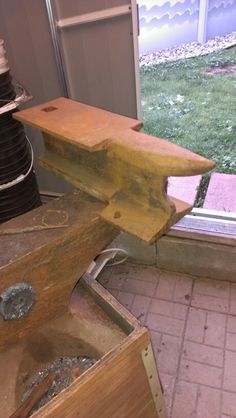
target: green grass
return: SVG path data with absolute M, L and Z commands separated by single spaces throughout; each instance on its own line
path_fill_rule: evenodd
M 145 132 L 155 136 L 167 139 L 215 161 L 217 172 L 236 173 L 236 74 L 221 74 L 209 75 L 204 71 L 210 67 L 218 67 L 236 64 L 236 46 L 219 52 L 200 57 L 192 58 L 145 67 L 141 67 L 142 114 Z

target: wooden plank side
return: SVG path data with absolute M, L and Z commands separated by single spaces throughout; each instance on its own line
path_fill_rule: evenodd
M 103 210 L 106 205 L 85 193 L 79 191 L 75 192 L 50 201 L 47 205 L 44 205 L 4 223 L 0 227 L 0 248 L 5 250 L 0 252 L 0 272 L 7 266 L 11 265 L 18 260 L 53 243 L 56 245 L 63 240 L 76 229 L 77 234 L 82 231 L 87 223 L 94 222 L 99 217 L 99 213 Z
M 123 342 L 128 334 L 122 330 L 114 317 L 113 311 L 106 308 L 110 298 L 104 297 L 104 308 L 97 303 L 96 296 L 96 292 L 90 294 L 88 285 L 85 289 L 81 280 L 74 290 L 70 302 L 70 311 L 58 318 L 50 321 L 44 325 L 36 328 L 30 335 L 28 335 L 12 347 L 5 350 L 0 350 L 0 369 L 5 376 L 4 380 L 0 380 L 0 418 L 4 418 L 8 417 L 19 408 L 24 398 L 24 394 L 31 385 L 32 380 L 45 365 L 58 359 L 66 357 L 76 357 L 81 355 L 94 358 L 98 361 L 105 355 Z M 122 314 L 123 323 L 125 323 L 126 313 Z M 141 328 L 140 327 L 136 320 L 137 328 Z M 128 329 L 128 325 L 122 328 Z M 116 308 L 120 311 L 119 307 Z M 133 326 L 130 333 L 134 328 Z
M 148 418 L 158 418 L 144 366 L 142 361 L 141 352 L 150 342 L 147 330 L 143 328 L 139 331 L 132 333 L 123 344 L 119 347 L 114 352 L 107 355 L 91 369 L 82 376 L 77 379 L 70 387 L 58 396 L 55 400 L 44 407 L 32 416 L 32 418 L 63 418 Z
M 75 289 L 74 293 L 79 292 L 83 289 L 85 289 L 88 295 L 92 297 L 98 306 L 104 310 L 109 317 L 111 317 L 116 324 L 118 324 L 121 329 L 129 335 L 134 329 L 139 329 L 141 325 L 139 321 L 121 304 L 117 300 L 113 295 L 96 280 L 87 274 L 85 274 L 81 279 L 78 285 Z
M 5 289 L 16 283 L 26 282 L 32 286 L 36 293 L 36 301 L 28 314 L 17 320 L 5 321 L 0 321 L 0 332 L 1 336 L 0 347 L 5 347 L 23 337 L 36 328 L 49 320 L 61 315 L 68 310 L 70 295 L 75 285 L 93 258 L 116 237 L 118 231 L 99 218 L 99 211 L 103 205 L 82 194 L 80 204 L 76 203 L 78 198 L 62 198 L 63 204 L 60 204 L 61 200 L 57 200 L 5 224 L 3 228 L 8 231 L 12 228 L 35 225 L 34 219 L 39 214 L 38 220 L 49 214 L 56 223 L 56 208 L 68 214 L 67 223 L 70 227 L 53 230 L 40 231 L 2 235 L 0 239 L 1 247 L 6 250 L 0 255 L 0 293 Z

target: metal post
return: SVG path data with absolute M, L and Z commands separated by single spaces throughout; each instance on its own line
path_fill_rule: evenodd
M 134 53 L 134 72 L 135 80 L 136 96 L 136 100 L 137 118 L 141 120 L 141 103 L 140 74 L 139 53 L 139 42 L 138 38 L 139 34 L 139 23 L 138 8 L 137 1 L 135 0 L 131 0 L 131 5 L 132 17 L 131 15 L 132 23 L 133 47 Z
M 51 0 L 45 0 L 45 1 L 48 17 L 51 33 L 54 51 L 56 62 L 58 74 L 62 91 L 62 92 L 65 97 L 69 97 L 67 85 L 66 80 L 61 53 L 60 48 L 58 37 L 57 30 L 54 19 L 53 10 L 51 2 Z
M 207 34 L 207 24 L 208 12 L 209 0 L 200 0 L 199 9 L 198 31 L 198 42 L 200 43 L 204 43 L 206 42 Z

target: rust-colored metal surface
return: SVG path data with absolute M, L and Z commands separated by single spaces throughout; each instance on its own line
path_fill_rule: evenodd
M 210 161 L 189 151 L 160 138 L 155 138 L 140 132 L 142 124 L 138 121 L 64 98 L 60 98 L 20 112 L 14 116 L 19 120 L 40 129 L 43 133 L 46 152 L 41 159 L 41 164 L 46 168 L 62 176 L 79 188 L 105 202 L 106 206 L 100 215 L 103 219 L 122 230 L 126 231 L 150 243 L 158 237 L 167 232 L 170 226 L 191 210 L 191 206 L 185 203 L 167 196 L 166 191 L 166 177 L 171 176 L 190 176 L 208 171 L 214 164 Z

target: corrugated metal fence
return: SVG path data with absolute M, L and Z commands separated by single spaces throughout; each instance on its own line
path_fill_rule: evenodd
M 140 52 L 141 54 L 154 52 L 166 48 L 195 41 L 201 42 L 236 31 L 236 0 L 139 0 L 140 38 Z

